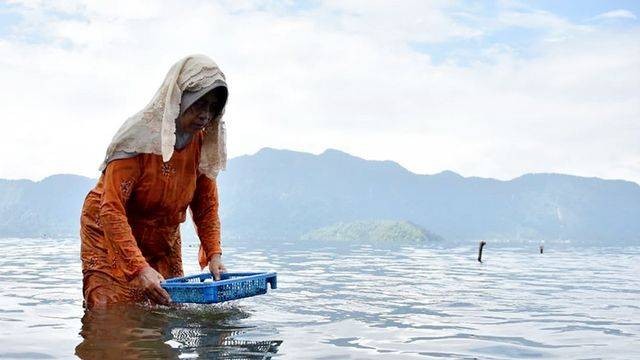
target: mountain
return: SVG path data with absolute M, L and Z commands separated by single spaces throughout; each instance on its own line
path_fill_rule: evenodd
M 285 236 L 297 236 L 334 223 L 371 219 L 386 219 L 407 220 L 424 227 L 450 240 L 498 239 L 504 241 L 557 241 L 596 244 L 640 244 L 640 186 L 632 182 L 580 177 L 556 174 L 530 174 L 508 181 L 472 177 L 466 178 L 450 171 L 432 175 L 417 175 L 390 161 L 367 161 L 336 150 L 328 150 L 319 155 L 266 148 L 254 155 L 235 158 L 220 179 L 225 225 L 230 230 L 240 229 L 243 236 L 261 237 L 266 235 Z
M 72 175 L 53 175 L 37 183 L 29 180 L 6 180 L 0 179 L 0 237 L 47 236 L 77 236 L 79 232 L 78 224 L 83 200 L 89 190 L 95 183 L 95 179 Z
M 255 154 L 230 159 L 227 170 L 219 178 L 221 208 L 224 236 L 233 238 L 283 240 L 295 239 L 314 230 L 342 222 L 383 219 L 408 221 L 441 235 L 449 241 L 465 241 L 481 239 L 516 242 L 528 241 L 569 242 L 577 244 L 619 245 L 640 244 L 640 186 L 633 182 L 580 177 L 557 174 L 528 174 L 509 181 L 470 177 L 466 178 L 449 171 L 433 175 L 419 175 L 410 172 L 394 162 L 364 160 L 337 150 L 328 150 L 319 155 L 266 148 Z M 77 235 L 80 210 L 85 193 L 94 185 L 95 179 L 69 175 L 56 175 L 37 182 L 25 180 L 0 180 L 0 236 Z

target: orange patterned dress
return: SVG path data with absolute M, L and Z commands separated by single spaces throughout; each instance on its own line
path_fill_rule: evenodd
M 138 283 L 137 273 L 147 266 L 151 266 L 166 278 L 183 276 L 179 225 L 185 221 L 187 208 L 191 209 L 193 218 L 200 241 L 199 262 L 203 268 L 213 255 L 221 253 L 217 187 L 215 181 L 198 172 L 198 167 L 203 134 L 198 132 L 186 147 L 175 151 L 170 161 L 163 163 L 161 155 L 149 154 L 139 154 L 134 157 L 110 161 L 95 187 L 86 196 L 81 217 L 81 251 L 84 301 L 87 308 L 115 303 L 132 302 L 145 302 L 146 298 Z

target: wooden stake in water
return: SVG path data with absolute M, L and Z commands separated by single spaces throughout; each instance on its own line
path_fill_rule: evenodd
M 483 248 L 486 244 L 486 243 L 483 239 L 481 242 L 480 240 L 479 247 L 478 257 L 477 261 L 482 263 L 482 254 Z

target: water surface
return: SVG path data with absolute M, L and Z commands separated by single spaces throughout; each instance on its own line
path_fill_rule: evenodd
M 277 358 L 354 359 L 469 358 L 498 359 L 531 358 L 640 358 L 640 248 L 554 250 L 547 246 L 544 255 L 536 254 L 536 249 L 514 250 L 485 248 L 485 264 L 476 263 L 473 248 L 437 249 L 410 246 L 378 247 L 368 245 L 334 246 L 327 244 L 308 248 L 298 245 L 225 247 L 225 263 L 230 270 L 270 270 L 278 272 L 278 289 L 266 295 L 219 305 L 191 306 L 179 309 L 129 306 L 85 314 L 82 305 L 78 239 L 0 239 L 5 254 L 0 259 L 0 358 L 203 358 L 256 359 Z M 196 246 L 184 246 L 185 273 L 196 273 Z

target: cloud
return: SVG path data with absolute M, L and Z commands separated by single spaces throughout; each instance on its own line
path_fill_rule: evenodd
M 635 14 L 631 11 L 622 9 L 617 9 L 619 10 L 614 10 L 603 13 L 595 17 L 597 19 L 630 19 L 634 20 L 637 18 Z
M 326 1 L 299 8 L 289 2 L 213 2 L 196 0 L 183 2 L 58 2 L 22 2 L 12 5 L 26 17 L 10 36 L 0 39 L 0 76 L 6 85 L 0 89 L 2 126 L 11 133 L 0 144 L 0 164 L 0 177 L 41 177 L 61 171 L 94 176 L 108 143 L 120 124 L 149 101 L 172 63 L 188 53 L 206 53 L 215 59 L 225 72 L 232 87 L 227 114 L 230 155 L 250 154 L 265 146 L 316 152 L 335 147 L 366 158 L 395 160 L 417 173 L 435 173 L 449 168 L 467 175 L 510 178 L 529 172 L 563 172 L 581 175 L 640 180 L 640 143 L 636 140 L 640 130 L 640 50 L 638 29 L 576 24 L 554 14 L 511 4 L 491 10 L 462 7 L 454 2 L 400 2 L 390 8 L 385 2 Z M 524 38 L 496 37 L 499 33 L 517 34 L 521 28 L 532 29 Z M 417 43 L 444 45 L 443 50 L 420 49 L 411 45 Z

